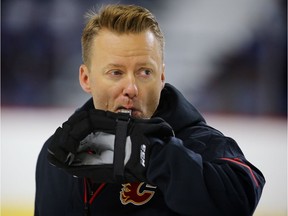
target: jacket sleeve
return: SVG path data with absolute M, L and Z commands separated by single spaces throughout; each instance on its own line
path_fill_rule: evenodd
M 81 192 L 77 191 L 79 190 L 78 180 L 62 170 L 55 167 L 50 164 L 47 159 L 47 147 L 52 137 L 44 144 L 38 157 L 36 168 L 36 186 L 35 191 L 34 212 L 34 216 L 52 216 L 79 215 L 84 214 L 81 201 L 73 198 Z
M 221 216 L 226 215 L 241 216 L 252 215 L 259 201 L 265 181 L 262 173 L 245 159 L 241 150 L 233 139 L 226 137 L 219 133 L 214 133 L 209 130 L 204 130 L 188 137 L 187 139 L 173 138 L 162 148 L 156 146 L 153 148 L 149 167 L 147 172 L 148 180 L 157 185 L 164 195 L 166 203 L 172 210 L 182 215 L 199 215 L 204 216 L 208 215 Z

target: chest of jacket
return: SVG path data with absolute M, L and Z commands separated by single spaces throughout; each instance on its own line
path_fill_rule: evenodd
M 83 214 L 79 213 L 79 215 L 84 215 L 85 210 L 85 196 L 87 196 L 86 200 L 88 204 L 89 208 L 89 212 L 91 216 L 95 215 L 96 216 L 108 215 L 127 216 L 131 215 L 136 216 L 157 216 L 161 216 L 178 215 L 170 210 L 165 203 L 164 198 L 160 190 L 155 186 L 150 185 L 143 182 L 138 183 L 114 184 L 105 184 L 99 191 L 100 184 L 93 185 L 93 187 L 85 191 L 84 186 L 83 187 L 78 195 L 82 193 L 83 199 L 76 198 L 77 195 L 71 196 L 71 202 L 72 206 L 71 211 L 71 215 L 76 215 L 75 210 L 79 211 L 80 207 L 82 205 Z M 95 197 L 95 191 L 97 194 Z M 77 185 L 80 186 L 80 183 Z

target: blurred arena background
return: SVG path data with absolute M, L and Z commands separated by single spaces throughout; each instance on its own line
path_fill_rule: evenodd
M 89 97 L 82 92 L 78 80 L 78 69 L 81 62 L 81 49 L 80 42 L 81 32 L 84 25 L 84 13 L 93 6 L 100 6 L 104 3 L 120 3 L 139 4 L 150 9 L 157 17 L 166 37 L 166 51 L 165 56 L 167 81 L 178 87 L 193 104 L 204 114 L 208 123 L 219 129 L 226 135 L 236 139 L 248 159 L 263 171 L 267 181 L 262 198 L 254 215 L 259 216 L 283 216 L 287 214 L 287 35 L 287 2 L 283 0 L 224 0 L 212 1 L 190 0 L 169 1 L 159 0 L 124 0 L 120 1 L 90 0 L 1 0 L 1 179 L 1 211 L 4 216 L 33 215 L 35 184 L 34 178 L 37 156 L 44 142 L 69 115 Z

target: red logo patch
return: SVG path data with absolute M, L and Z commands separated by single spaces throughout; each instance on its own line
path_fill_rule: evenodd
M 120 199 L 122 204 L 125 205 L 129 204 L 130 203 L 136 205 L 142 205 L 150 201 L 151 199 L 154 195 L 156 186 L 152 186 L 143 182 L 141 183 L 132 183 L 122 184 L 123 187 L 122 188 L 120 192 Z

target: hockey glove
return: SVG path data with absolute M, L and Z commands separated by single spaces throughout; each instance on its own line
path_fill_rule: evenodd
M 72 175 L 91 178 L 96 182 L 111 182 L 146 181 L 146 170 L 149 160 L 150 152 L 153 145 L 163 145 L 166 138 L 173 136 L 173 132 L 170 126 L 160 118 L 153 118 L 149 120 L 131 118 L 128 114 L 106 112 L 99 110 L 85 111 L 77 112 L 70 117 L 62 126 L 57 129 L 48 148 L 48 158 L 51 163 L 56 166 L 64 169 Z

